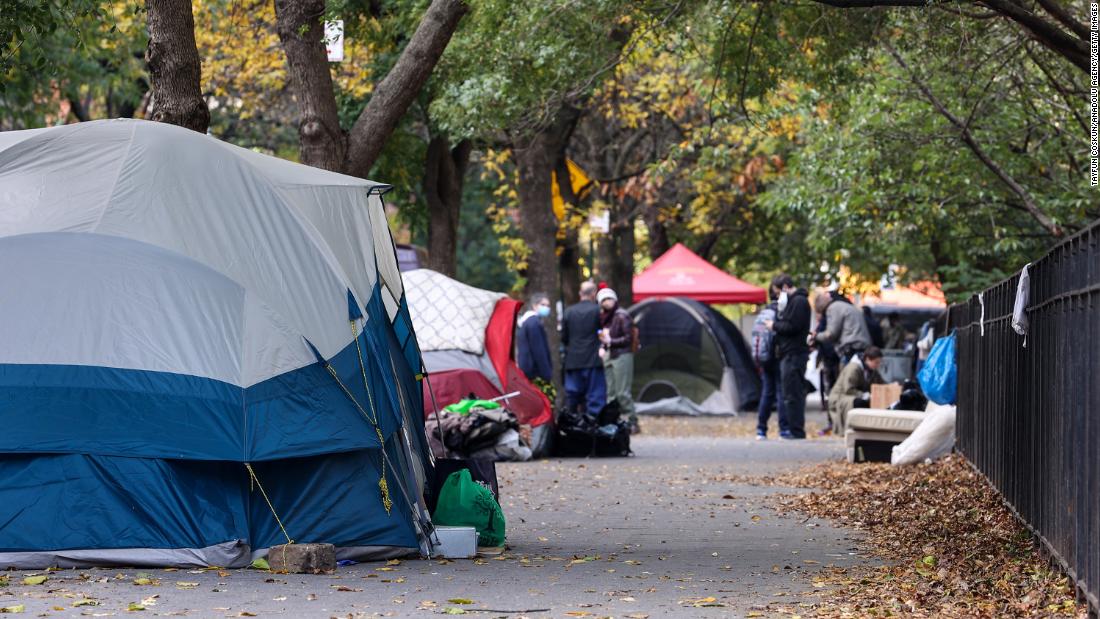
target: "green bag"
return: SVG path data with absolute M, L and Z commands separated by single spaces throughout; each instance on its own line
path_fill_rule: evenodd
M 456 403 L 446 406 L 443 410 L 461 415 L 468 415 L 473 408 L 480 408 L 488 410 L 492 410 L 502 408 L 499 403 L 486 400 L 470 399 L 463 399 Z
M 450 474 L 442 486 L 433 518 L 435 524 L 443 526 L 474 526 L 479 533 L 479 546 L 502 546 L 505 542 L 505 520 L 502 510 L 489 489 L 473 481 L 469 469 L 461 469 Z

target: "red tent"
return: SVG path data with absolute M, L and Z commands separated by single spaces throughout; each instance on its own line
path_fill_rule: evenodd
M 754 286 L 726 273 L 708 262 L 683 245 L 678 243 L 661 256 L 633 280 L 633 295 L 635 303 L 649 298 L 672 297 L 685 297 L 709 304 L 753 303 L 758 304 L 766 303 L 767 293 L 765 289 Z

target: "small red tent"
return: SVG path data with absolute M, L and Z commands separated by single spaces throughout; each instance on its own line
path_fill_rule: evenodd
M 708 262 L 679 242 L 633 279 L 633 295 L 635 303 L 649 298 L 672 297 L 685 297 L 709 304 L 753 303 L 758 304 L 766 303 L 767 293 L 765 289 L 754 286 L 726 273 Z

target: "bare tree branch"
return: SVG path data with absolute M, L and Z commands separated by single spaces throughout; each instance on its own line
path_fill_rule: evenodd
M 961 139 L 982 163 L 1010 189 L 1021 201 L 1029 214 L 1054 237 L 1062 237 L 1065 231 L 1040 209 L 1028 191 L 1022 186 L 981 147 L 966 124 L 949 110 L 944 105 L 932 92 L 928 85 L 916 75 L 898 52 L 890 43 L 886 42 L 885 47 L 902 69 L 906 71 L 914 85 L 918 88 L 933 107 L 957 129 Z

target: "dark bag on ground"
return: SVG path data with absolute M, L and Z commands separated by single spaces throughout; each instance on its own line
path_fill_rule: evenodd
M 902 391 L 898 401 L 889 407 L 892 410 L 921 411 L 925 411 L 927 406 L 928 400 L 923 393 L 919 384 L 915 381 L 910 379 L 904 381 Z
M 595 420 L 580 410 L 563 409 L 559 414 L 557 422 L 557 434 L 554 441 L 555 453 L 560 456 L 628 456 L 633 454 L 630 448 L 630 435 L 628 425 L 620 418 L 621 412 L 618 402 L 612 401 L 603 408 Z

